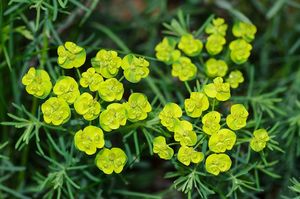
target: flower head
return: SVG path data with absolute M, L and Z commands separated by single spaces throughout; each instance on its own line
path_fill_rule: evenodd
M 231 96 L 230 91 L 230 87 L 229 83 L 223 83 L 223 78 L 219 77 L 217 77 L 212 81 L 214 82 L 204 86 L 204 91 L 207 96 L 211 98 L 215 98 L 220 101 L 224 101 L 228 100 Z
M 203 47 L 201 40 L 197 39 L 194 38 L 193 35 L 189 34 L 184 34 L 180 39 L 178 46 L 178 48 L 184 52 L 187 56 L 191 56 L 192 57 L 198 55 L 201 51 Z
M 110 78 L 112 79 L 108 79 L 100 83 L 98 91 L 99 95 L 104 101 L 111 102 L 115 100 L 121 100 L 123 96 L 124 90 L 123 84 L 116 79 L 114 78 Z
M 22 84 L 26 86 L 26 88 L 25 88 L 28 93 L 38 98 L 42 99 L 46 98 L 49 94 L 52 88 L 52 84 L 50 80 L 50 78 L 48 74 L 45 70 L 39 69 L 37 70 L 33 67 L 32 67 L 28 70 L 27 74 L 24 75 L 22 79 Z
M 230 56 L 232 61 L 237 64 L 241 64 L 245 63 L 248 59 L 251 53 L 252 48 L 251 44 L 247 43 L 245 40 L 241 39 L 237 39 L 237 40 L 232 41 L 229 46 L 230 51 L 231 49 Z
M 124 104 L 114 103 L 107 105 L 106 111 L 105 109 L 100 115 L 100 124 L 103 130 L 109 132 L 113 130 L 117 129 L 121 126 L 123 126 L 126 124 L 127 118 L 125 106 Z
M 257 152 L 261 151 L 266 147 L 267 141 L 271 140 L 270 139 L 270 138 L 267 131 L 264 129 L 258 129 L 254 131 L 253 136 L 250 142 L 250 145 L 251 149 Z
M 129 121 L 134 122 L 146 119 L 148 115 L 146 114 L 152 110 L 152 108 L 145 95 L 141 93 L 132 93 L 129 98 L 127 103 L 125 103 L 126 110 L 127 112 L 127 116 Z
M 178 152 L 178 156 L 177 157 L 180 162 L 187 166 L 189 166 L 191 162 L 196 164 L 200 162 L 204 159 L 204 154 L 201 152 L 196 151 L 192 148 L 194 147 L 181 146 Z
M 143 58 L 141 57 L 139 57 L 139 58 L 131 54 L 129 54 L 124 57 L 122 61 L 122 65 L 121 66 L 124 71 L 124 75 L 127 80 L 132 83 L 136 83 L 140 81 L 143 78 L 147 77 L 149 73 L 149 62 Z
M 233 130 L 237 130 L 242 128 L 246 126 L 246 121 L 249 114 L 245 107 L 241 104 L 236 104 L 232 106 L 231 107 L 231 112 L 226 118 L 226 122 L 228 127 Z
M 91 61 L 92 66 L 95 68 L 96 72 L 100 73 L 103 77 L 107 78 L 111 78 L 116 76 L 117 75 L 122 62 L 122 59 L 119 57 L 117 52 L 115 51 L 109 51 L 102 49 L 97 52 L 96 57 L 92 58 Z
M 233 27 L 232 32 L 235 37 L 240 37 L 248 42 L 251 42 L 254 38 L 257 31 L 255 25 L 249 23 L 241 22 L 237 22 L 239 23 L 235 23 Z
M 236 71 L 232 71 L 229 75 L 230 76 L 226 79 L 226 83 L 227 82 L 230 84 L 231 88 L 236 88 L 238 87 L 240 83 L 244 82 L 244 78 L 242 73 L 238 70 L 234 70 Z
M 212 23 L 208 24 L 206 28 L 205 27 L 205 31 L 208 35 L 209 34 L 219 35 L 224 37 L 226 35 L 227 25 L 225 22 L 226 21 L 222 18 L 217 18 L 212 20 Z
M 193 146 L 196 144 L 197 140 L 197 136 L 195 132 L 194 130 L 193 132 L 193 127 L 191 123 L 187 121 L 183 120 L 178 123 L 179 124 L 175 126 L 174 131 L 174 137 L 175 141 L 180 142 L 181 145 L 189 146 Z
M 80 94 L 77 83 L 72 77 L 66 76 L 61 76 L 57 81 L 53 88 L 53 92 L 60 98 L 64 99 L 68 104 L 73 104 Z
M 100 104 L 99 103 L 96 99 L 94 99 L 92 95 L 86 92 L 85 92 L 78 97 L 74 104 L 74 107 L 76 112 L 84 117 L 84 119 L 90 121 L 96 119 L 99 115 L 101 108 Z
M 228 129 L 222 129 L 215 133 L 210 136 L 208 145 L 210 150 L 216 153 L 222 153 L 226 151 L 227 150 L 231 150 L 233 147 L 236 141 L 236 134 L 232 131 Z
M 205 47 L 207 51 L 210 55 L 216 55 L 220 53 L 223 49 L 224 44 L 226 43 L 226 39 L 223 36 L 214 34 L 212 35 L 210 35 L 207 39 L 207 43 L 206 41 Z
M 173 149 L 166 144 L 166 139 L 162 136 L 158 136 L 153 139 L 153 152 L 157 154 L 162 159 L 169 160 L 173 157 L 174 153 Z
M 219 112 L 215 111 L 211 111 L 203 116 L 202 121 L 203 126 L 202 128 L 205 133 L 209 135 L 212 135 L 218 132 L 220 128 L 220 123 L 219 125 L 221 118 L 221 114 Z
M 65 44 L 64 45 L 60 45 L 57 50 L 58 56 L 58 63 L 62 68 L 69 69 L 74 68 L 72 67 L 78 68 L 83 65 L 86 59 L 86 54 L 85 50 L 81 47 L 72 42 L 65 42 Z
M 85 88 L 88 87 L 89 87 L 90 91 L 92 91 L 93 92 L 98 90 L 100 86 L 100 83 L 103 82 L 103 78 L 100 74 L 96 73 L 96 72 L 95 68 L 89 68 L 87 71 L 82 73 L 82 76 L 80 80 L 80 85 Z
M 174 62 L 175 61 L 177 61 L 181 54 L 179 50 L 175 50 L 176 45 L 177 41 L 169 37 L 165 37 L 163 40 L 163 41 L 156 45 L 155 49 L 156 53 L 156 58 L 157 56 L 158 60 L 165 62 L 166 64 L 170 64 Z
M 113 172 L 117 173 L 121 173 L 127 161 L 127 157 L 125 153 L 122 149 L 118 148 L 106 149 L 108 148 L 103 148 L 97 155 L 95 159 L 95 160 L 97 167 L 101 170 L 106 174 L 112 174 Z
M 71 116 L 71 111 L 67 102 L 64 100 L 60 98 L 55 97 L 51 97 L 42 104 L 41 108 L 43 115 L 44 120 L 46 123 L 56 125 L 56 126 L 59 125 L 63 124 L 67 122 Z
M 180 81 L 188 81 L 193 79 L 196 75 L 197 71 L 197 67 L 193 64 L 189 58 L 185 57 L 180 57 L 177 61 L 172 64 L 172 76 L 177 77 L 178 77 Z
M 86 154 L 91 155 L 95 153 L 97 149 L 98 148 L 102 148 L 104 145 L 105 144 L 103 132 L 101 129 L 95 126 L 88 126 L 81 130 L 77 131 L 74 137 L 74 141 L 76 148 L 79 148 L 77 149 L 86 153 Z
M 207 172 L 212 174 L 216 176 L 219 175 L 220 172 L 225 172 L 229 170 L 231 166 L 232 162 L 230 158 L 227 154 L 211 154 L 206 158 L 205 167 Z
M 169 131 L 174 131 L 175 126 L 178 124 L 179 120 L 179 119 L 182 115 L 182 111 L 180 107 L 177 104 L 173 103 L 168 103 L 168 105 L 167 103 L 161 112 L 160 111 L 159 117 L 161 121 L 161 124 L 166 127 Z
M 213 58 L 208 59 L 205 64 L 206 70 L 206 72 L 209 77 L 222 77 L 226 75 L 228 68 L 228 67 L 225 61 L 221 60 L 217 60 Z
M 190 98 L 185 100 L 184 102 L 185 110 L 188 116 L 195 118 L 200 117 L 203 111 L 207 110 L 209 106 L 209 102 L 207 97 L 204 93 L 198 92 L 193 92 L 190 94 Z

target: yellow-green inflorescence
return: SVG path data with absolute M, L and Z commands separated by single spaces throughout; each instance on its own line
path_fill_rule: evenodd
M 81 66 L 85 63 L 86 58 L 86 54 L 85 50 L 81 47 L 72 42 L 67 41 L 64 45 L 60 45 L 57 50 L 58 55 L 58 59 L 57 61 L 60 66 L 65 69 L 79 68 Z
M 267 131 L 264 129 L 258 129 L 253 132 L 253 136 L 250 142 L 250 145 L 251 149 L 257 152 L 261 151 L 265 148 L 267 143 L 270 139 L 270 138 Z

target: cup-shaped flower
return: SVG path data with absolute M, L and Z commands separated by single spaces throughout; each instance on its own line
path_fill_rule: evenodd
M 228 68 L 228 67 L 225 61 L 221 60 L 217 60 L 213 58 L 211 58 L 207 60 L 205 64 L 206 70 L 207 75 L 210 77 L 222 77 L 226 75 Z
M 82 115 L 85 120 L 90 121 L 96 119 L 99 115 L 101 108 L 100 104 L 99 103 L 96 99 L 94 99 L 92 95 L 86 92 L 85 92 L 78 97 L 74 104 L 75 111 L 79 114 Z
M 257 30 L 255 26 L 255 25 L 248 23 L 242 22 L 238 22 L 236 23 L 235 23 L 232 29 L 232 32 L 235 37 L 240 37 L 247 41 L 247 42 L 251 42 L 255 37 Z
M 65 44 L 64 45 L 60 45 L 57 50 L 58 56 L 58 61 L 57 61 L 60 66 L 65 69 L 78 68 L 84 64 L 86 59 L 86 54 L 85 50 L 81 47 L 72 42 L 65 42 Z
M 166 127 L 169 131 L 173 132 L 175 127 L 179 122 L 179 119 L 182 115 L 182 111 L 179 105 L 178 105 L 174 103 L 169 103 L 165 105 L 163 109 L 159 114 L 159 117 L 161 121 L 161 124 Z
M 194 38 L 192 34 L 186 34 L 182 36 L 181 37 L 178 46 L 179 49 L 183 51 L 186 55 L 191 57 L 199 55 L 203 47 L 201 40 L 197 39 Z
M 125 153 L 122 149 L 118 148 L 106 149 L 108 148 L 103 148 L 97 155 L 95 159 L 96 164 L 98 168 L 104 172 L 106 174 L 112 174 L 113 172 L 117 173 L 121 173 L 127 161 L 127 157 Z
M 221 114 L 219 112 L 215 111 L 211 111 L 203 116 L 202 121 L 203 126 L 202 129 L 206 134 L 211 135 L 212 135 L 218 132 L 220 128 L 220 123 L 219 125 L 221 118 Z
M 223 49 L 224 44 L 226 43 L 226 39 L 223 36 L 214 34 L 212 35 L 210 35 L 207 39 L 207 43 L 206 41 L 205 47 L 207 51 L 210 55 L 216 55 L 220 53 Z
M 135 122 L 146 119 L 148 115 L 148 111 L 149 113 L 152 109 L 152 108 L 147 98 L 144 94 L 140 93 L 132 93 L 129 98 L 127 103 L 125 103 L 126 110 L 127 114 L 128 120 L 132 122 Z
M 39 69 L 36 70 L 34 67 L 31 67 L 28 71 L 23 77 L 22 80 L 22 84 L 26 86 L 26 88 L 25 88 L 28 93 L 38 98 L 42 99 L 46 98 L 49 94 L 52 88 L 52 84 L 50 80 L 50 78 L 48 74 L 45 70 Z
M 212 23 L 210 23 L 206 26 L 205 31 L 208 34 L 219 35 L 224 37 L 226 35 L 227 25 L 225 22 L 226 21 L 222 18 L 217 18 L 212 20 Z
M 237 40 L 232 41 L 229 46 L 230 51 L 230 56 L 232 61 L 237 64 L 241 64 L 245 63 L 248 59 L 251 53 L 252 48 L 251 44 L 247 43 L 245 40 L 241 39 L 237 39 Z
M 96 72 L 100 73 L 103 77 L 107 78 L 111 78 L 116 76 L 117 75 L 122 62 L 122 59 L 119 57 L 117 52 L 111 50 L 109 51 L 102 49 L 98 51 L 95 57 L 91 59 L 91 63 L 94 68 L 95 68 Z
M 183 164 L 187 166 L 189 166 L 191 162 L 196 164 L 200 162 L 204 159 L 204 154 L 201 152 L 196 151 L 192 148 L 194 147 L 181 146 L 178 152 L 177 159 Z
M 122 65 L 121 66 L 124 71 L 124 76 L 128 81 L 132 83 L 136 83 L 140 81 L 143 78 L 147 77 L 149 73 L 149 62 L 143 58 L 141 57 L 137 57 L 132 54 L 129 54 L 124 57 L 122 61 Z
M 183 120 L 184 121 L 181 121 L 175 126 L 174 131 L 174 137 L 175 141 L 180 142 L 181 145 L 189 146 L 193 146 L 196 144 L 197 140 L 197 136 L 195 132 L 194 130 L 193 132 L 193 127 L 191 123 L 187 121 Z
M 215 133 L 210 136 L 208 145 L 210 150 L 216 153 L 222 153 L 226 151 L 227 150 L 231 150 L 233 147 L 236 141 L 236 134 L 232 131 L 228 129 L 222 129 Z
M 43 115 L 44 121 L 49 124 L 52 124 L 57 126 L 65 123 L 70 119 L 71 115 L 71 111 L 67 102 L 64 100 L 60 98 L 55 97 L 51 97 L 42 104 L 41 108 Z
M 194 79 L 197 73 L 197 67 L 193 64 L 189 58 L 185 57 L 180 57 L 177 61 L 172 64 L 172 76 L 177 77 L 178 77 L 180 81 L 188 81 Z
M 174 153 L 173 149 L 166 144 L 166 140 L 165 137 L 161 136 L 160 136 L 153 138 L 153 152 L 157 154 L 160 158 L 165 160 L 169 160 L 173 157 Z
M 117 129 L 121 126 L 123 126 L 125 125 L 127 120 L 126 109 L 124 104 L 114 103 L 107 105 L 106 111 L 105 109 L 100 115 L 100 124 L 103 130 L 109 132 L 113 130 Z
M 205 167 L 207 172 L 212 174 L 216 176 L 219 175 L 220 172 L 225 172 L 229 170 L 231 166 L 232 162 L 230 158 L 227 154 L 211 154 L 206 158 Z
M 250 145 L 251 149 L 257 152 L 261 151 L 266 147 L 267 141 L 271 140 L 270 139 L 270 138 L 267 131 L 264 129 L 258 129 L 254 131 L 253 136 L 250 142 Z
M 165 37 L 159 44 L 157 44 L 155 48 L 156 54 L 157 59 L 161 61 L 167 63 L 165 64 L 170 64 L 178 60 L 181 54 L 179 50 L 175 50 L 176 45 L 177 43 L 175 39 L 169 37 Z
M 208 84 L 204 86 L 204 91 L 207 96 L 211 98 L 215 98 L 220 101 L 224 101 L 228 100 L 231 96 L 230 91 L 230 87 L 229 83 L 223 83 L 223 78 L 220 77 L 216 77 L 213 81 L 213 83 Z
M 233 130 L 237 130 L 242 128 L 246 126 L 246 121 L 249 114 L 246 108 L 241 104 L 236 104 L 231 106 L 231 112 L 226 118 L 226 123 L 229 128 Z
M 103 82 L 103 78 L 100 74 L 96 73 L 96 72 L 95 68 L 89 68 L 87 71 L 82 73 L 82 76 L 80 80 L 80 85 L 85 88 L 89 87 L 90 91 L 92 91 L 93 92 L 98 90 L 100 86 L 100 83 Z
M 109 78 L 111 79 L 107 79 L 99 84 L 99 88 L 98 91 L 99 95 L 104 101 L 111 102 L 115 100 L 121 100 L 123 96 L 124 90 L 123 84 L 116 79 L 114 78 Z
M 232 71 L 229 75 L 230 76 L 226 79 L 226 83 L 227 82 L 229 83 L 231 88 L 238 88 L 239 84 L 243 82 L 244 82 L 244 78 L 242 73 L 238 70 L 234 70 L 236 71 Z
M 77 82 L 71 77 L 67 76 L 61 76 L 57 81 L 53 88 L 53 90 L 54 94 L 58 96 L 58 98 L 62 98 L 64 100 L 69 104 L 73 104 L 80 94 Z
M 189 99 L 185 99 L 184 104 L 187 115 L 193 118 L 195 118 L 200 117 L 203 111 L 207 110 L 209 106 L 209 102 L 207 97 L 204 93 L 200 92 L 192 92 Z
M 96 153 L 97 148 L 101 148 L 103 147 L 105 143 L 104 138 L 103 131 L 99 128 L 95 126 L 88 126 L 81 130 L 80 130 L 75 133 L 74 140 L 75 145 L 77 149 L 84 152 L 88 155 L 92 155 L 92 154 Z

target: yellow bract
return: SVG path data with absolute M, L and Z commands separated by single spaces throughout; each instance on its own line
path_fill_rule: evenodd
M 226 23 L 225 25 L 225 20 L 222 18 L 217 18 L 212 20 L 212 23 L 208 24 L 206 28 L 205 27 L 205 31 L 208 35 L 209 34 L 219 35 L 224 37 L 226 35 L 227 25 Z
M 57 50 L 58 56 L 58 63 L 62 68 L 69 69 L 74 68 L 72 67 L 78 68 L 83 65 L 86 59 L 86 54 L 85 50 L 81 47 L 72 42 L 65 42 L 65 44 L 64 45 L 60 45 Z
M 192 146 L 193 146 L 196 144 L 197 140 L 197 136 L 195 132 L 194 130 L 193 132 L 193 127 L 191 123 L 187 121 L 181 121 L 175 126 L 174 131 L 174 137 L 175 141 L 180 142 L 181 145 Z
M 117 173 L 121 173 L 127 161 L 127 157 L 125 153 L 122 149 L 118 148 L 106 149 L 108 148 L 103 148 L 97 155 L 95 159 L 95 160 L 97 167 L 101 170 L 106 174 L 112 174 L 113 172 Z
M 206 72 L 209 77 L 222 77 L 226 75 L 228 68 L 228 67 L 225 61 L 221 60 L 217 60 L 213 58 L 208 59 L 205 64 L 206 70 Z
M 235 37 L 240 37 L 247 41 L 247 42 L 251 42 L 254 39 L 256 31 L 257 31 L 256 27 L 252 24 L 243 22 L 237 22 L 239 23 L 235 23 L 233 27 L 232 32 Z
M 226 79 L 226 83 L 227 82 L 230 84 L 231 88 L 236 88 L 238 87 L 240 83 L 244 82 L 244 78 L 242 73 L 238 70 L 234 70 L 236 71 L 232 71 L 229 75 L 230 76 Z
M 109 51 L 102 49 L 97 52 L 96 57 L 92 58 L 91 61 L 92 66 L 95 68 L 96 72 L 100 73 L 103 77 L 107 78 L 111 78 L 116 76 L 117 75 L 122 62 L 122 59 L 119 57 L 117 52 L 115 51 Z
M 93 92 L 98 90 L 100 86 L 100 83 L 103 82 L 103 78 L 100 74 L 96 73 L 95 68 L 89 68 L 87 71 L 82 73 L 82 76 L 80 80 L 80 85 L 85 88 L 88 87 L 89 87 L 90 91 L 94 91 Z
M 211 98 L 215 98 L 220 101 L 224 101 L 228 100 L 231 96 L 230 91 L 230 87 L 229 83 L 223 83 L 223 79 L 220 77 L 218 77 L 213 80 L 213 83 L 208 84 L 204 86 L 204 91 L 207 96 Z
M 212 174 L 216 176 L 219 175 L 220 172 L 225 172 L 229 170 L 231 166 L 232 162 L 229 156 L 225 154 L 212 154 L 208 156 L 205 163 L 205 167 L 207 172 Z
M 174 153 L 173 149 L 166 144 L 166 139 L 162 136 L 158 136 L 153 139 L 153 152 L 158 154 L 158 156 L 162 159 L 169 160 L 173 157 Z
M 181 54 L 179 50 L 175 50 L 176 45 L 176 41 L 174 39 L 167 37 L 165 37 L 161 43 L 157 44 L 157 45 L 155 48 L 156 54 L 156 58 L 157 56 L 158 60 L 165 62 L 166 64 L 170 64 L 178 60 Z
M 106 111 L 105 109 L 100 115 L 100 124 L 103 130 L 109 132 L 113 130 L 117 129 L 121 126 L 123 126 L 126 124 L 127 118 L 125 106 L 124 104 L 114 103 L 107 105 Z
M 220 128 L 220 123 L 219 125 L 221 118 L 221 114 L 219 112 L 215 111 L 211 111 L 203 116 L 202 121 L 203 126 L 202 129 L 206 134 L 211 135 L 212 135 L 218 132 Z
M 188 81 L 193 79 L 196 75 L 197 71 L 197 67 L 193 64 L 189 58 L 185 57 L 180 57 L 177 61 L 172 64 L 172 76 L 177 77 L 182 81 Z
M 246 121 L 249 114 L 245 107 L 241 104 L 236 104 L 232 106 L 231 107 L 231 112 L 226 118 L 226 122 L 228 127 L 233 130 L 237 130 L 242 128 L 246 126 Z
M 124 57 L 122 61 L 122 65 L 121 66 L 124 71 L 124 75 L 127 80 L 132 83 L 136 83 L 140 81 L 143 78 L 147 77 L 149 73 L 149 62 L 143 58 L 141 57 L 137 58 L 137 57 L 131 54 L 129 54 Z
M 204 93 L 198 92 L 193 92 L 190 94 L 190 98 L 185 100 L 184 103 L 185 108 L 187 115 L 193 118 L 195 118 L 200 117 L 203 111 L 207 110 L 209 106 L 209 102 L 207 97 Z
M 115 100 L 121 100 L 123 96 L 124 90 L 123 84 L 116 79 L 114 78 L 110 78 L 112 79 L 108 79 L 103 82 L 100 83 L 98 91 L 99 95 L 104 101 L 111 102 Z
M 168 103 L 168 105 L 167 103 L 161 112 L 160 111 L 159 117 L 161 121 L 161 124 L 167 128 L 168 130 L 173 132 L 175 127 L 178 122 L 179 124 L 179 119 L 182 115 L 182 111 L 180 107 L 177 104 L 173 103 Z
M 103 147 L 105 143 L 104 138 L 103 131 L 99 128 L 95 126 L 88 126 L 81 130 L 77 131 L 74 137 L 74 141 L 75 145 L 78 149 L 79 150 L 84 152 L 89 155 L 91 155 L 95 153 L 97 149 L 97 148 L 101 148 Z
M 203 47 L 201 40 L 197 39 L 194 38 L 193 35 L 189 34 L 188 34 L 181 36 L 178 46 L 178 48 L 183 51 L 186 55 L 191 56 L 197 56 L 201 51 Z
M 226 151 L 227 150 L 231 150 L 233 147 L 236 141 L 236 135 L 233 131 L 226 129 L 222 129 L 215 133 L 210 136 L 208 145 L 210 150 L 216 153 L 221 153 Z
M 33 67 L 32 67 L 28 70 L 27 74 L 24 75 L 22 79 L 22 84 L 26 86 L 26 88 L 25 88 L 28 93 L 38 98 L 42 99 L 46 98 L 49 94 L 52 88 L 52 84 L 50 80 L 50 78 L 48 74 L 45 70 L 39 69 L 37 70 Z
M 49 124 L 58 125 L 59 125 L 63 124 L 67 122 L 71 116 L 71 112 L 67 102 L 60 98 L 55 97 L 51 97 L 42 104 L 41 108 L 43 115 L 44 121 Z
M 146 119 L 148 115 L 146 114 L 152 110 L 152 108 L 145 95 L 141 93 L 132 93 L 129 98 L 128 102 L 126 103 L 125 104 L 127 115 L 129 121 L 134 122 Z
M 57 98 L 61 98 L 64 100 L 69 104 L 73 104 L 80 94 L 77 83 L 72 77 L 66 76 L 61 76 L 57 81 L 53 88 L 53 92 L 59 97 Z
M 257 152 L 261 151 L 266 147 L 267 141 L 271 140 L 270 139 L 270 138 L 267 131 L 264 129 L 258 129 L 254 131 L 253 136 L 250 142 L 250 145 L 251 149 Z
M 226 43 L 226 39 L 223 36 L 214 34 L 212 35 L 210 35 L 207 39 L 207 41 L 205 45 L 206 49 L 210 55 L 216 55 L 220 53 L 223 49 L 224 44 Z
M 96 119 L 100 113 L 101 107 L 99 103 L 96 99 L 93 99 L 93 96 L 90 94 L 86 92 L 85 92 L 78 97 L 74 104 L 74 106 L 75 110 L 78 114 L 83 115 L 84 119 L 90 121 Z
M 237 39 L 237 40 L 232 41 L 229 46 L 230 51 L 230 56 L 232 61 L 237 64 L 241 64 L 245 63 L 248 59 L 251 53 L 252 48 L 251 44 L 247 43 L 245 40 L 241 39 Z
M 178 152 L 178 154 L 177 159 L 182 163 L 187 166 L 189 166 L 191 162 L 193 163 L 197 163 L 201 162 L 204 158 L 204 154 L 202 152 L 198 152 L 193 149 L 193 147 L 181 146 Z

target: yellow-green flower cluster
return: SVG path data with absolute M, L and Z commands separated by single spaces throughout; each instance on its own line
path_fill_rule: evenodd
M 215 98 L 220 101 L 224 101 L 228 100 L 231 96 L 230 90 L 230 86 L 229 83 L 225 83 L 223 82 L 223 78 L 219 77 L 216 77 L 213 81 L 213 83 L 208 84 L 204 86 L 204 91 L 207 96 L 211 98 Z
M 58 59 L 57 61 L 60 66 L 65 69 L 79 68 L 81 66 L 85 63 L 86 58 L 86 54 L 85 50 L 81 47 L 76 45 L 75 43 L 67 41 L 64 45 L 60 45 L 57 50 L 58 55 Z
M 174 140 L 178 142 L 183 146 L 193 146 L 196 144 L 197 140 L 197 136 L 195 132 L 194 130 L 193 132 L 193 127 L 191 123 L 187 121 L 183 120 L 182 121 L 178 121 L 180 122 L 175 126 L 174 131 Z
M 251 149 L 257 152 L 261 151 L 266 147 L 267 141 L 271 140 L 270 139 L 268 133 L 265 129 L 258 129 L 253 132 L 253 136 L 250 142 L 250 145 Z
M 203 111 L 207 110 L 209 106 L 209 102 L 207 97 L 204 93 L 200 92 L 193 92 L 190 94 L 190 98 L 185 100 L 184 103 L 185 110 L 188 116 L 195 118 L 196 118 L 200 117 Z
M 180 39 L 178 46 L 179 49 L 183 51 L 186 55 L 191 57 L 199 55 L 203 47 L 201 40 L 197 39 L 196 40 L 192 34 L 184 34 Z
M 213 58 L 211 58 L 207 60 L 205 64 L 206 70 L 207 75 L 210 77 L 224 77 L 226 75 L 228 68 L 228 67 L 225 61 L 221 60 L 217 60 Z
M 117 100 L 121 100 L 123 96 L 124 90 L 123 84 L 116 79 L 114 78 L 110 78 L 100 83 L 99 86 L 98 92 L 100 97 L 105 101 L 110 102 Z
M 182 81 L 187 81 L 191 80 L 195 78 L 197 71 L 197 67 L 190 61 L 192 60 L 187 57 L 180 57 L 177 61 L 172 64 L 172 76 L 177 77 Z
M 235 23 L 232 29 L 232 32 L 235 37 L 239 37 L 243 39 L 248 42 L 251 42 L 255 37 L 255 35 L 257 31 L 256 27 L 252 24 L 243 22 L 238 22 L 236 23 Z
M 221 153 L 219 154 L 213 154 L 209 155 L 206 159 L 205 165 L 206 171 L 216 176 L 220 174 L 219 173 L 228 171 L 230 169 L 232 162 L 230 158 L 227 154 L 223 154 Z
M 80 94 L 77 82 L 71 77 L 67 76 L 61 76 L 57 81 L 53 88 L 53 93 L 58 96 L 57 97 L 62 99 L 66 101 L 69 104 L 73 104 Z
M 167 64 L 171 64 L 175 61 L 177 61 L 181 54 L 180 51 L 175 49 L 177 43 L 175 39 L 169 37 L 165 37 L 155 48 L 156 54 L 157 59 Z
M 168 160 L 172 158 L 174 154 L 174 153 L 173 149 L 166 144 L 166 139 L 162 136 L 158 136 L 153 139 L 153 152 L 157 154 L 162 159 Z
M 221 114 L 219 112 L 215 111 L 210 111 L 212 112 L 209 112 L 202 117 L 202 122 L 203 126 L 202 128 L 203 132 L 204 132 L 209 135 L 212 135 L 218 132 L 221 126 L 220 124 L 221 118 Z
M 179 119 L 182 115 L 182 111 L 179 105 L 178 105 L 174 103 L 169 103 L 165 105 L 163 109 L 159 114 L 159 117 L 162 125 L 168 129 L 169 131 L 173 132 L 175 127 L 179 121 Z
M 187 166 L 189 166 L 191 162 L 196 164 L 201 162 L 204 158 L 204 154 L 201 152 L 199 152 L 195 151 L 193 147 L 188 147 L 184 145 L 182 146 L 181 146 L 178 152 L 178 153 L 177 157 L 180 162 Z
M 127 118 L 126 112 L 126 108 L 124 104 L 116 103 L 112 103 L 107 106 L 106 110 L 103 111 L 100 115 L 100 124 L 103 129 L 108 132 L 117 129 L 121 126 L 123 126 L 126 124 Z
M 216 133 L 212 134 L 210 138 L 209 137 L 209 142 L 208 144 L 209 148 L 212 152 L 219 153 L 223 153 L 227 150 L 231 150 L 233 147 L 236 141 L 236 134 L 232 131 L 228 129 L 221 129 Z
M 224 46 L 226 42 L 225 35 L 226 37 L 227 24 L 225 24 L 225 20 L 222 18 L 212 19 L 212 23 L 208 24 L 205 30 L 206 33 L 209 34 L 207 41 L 205 45 L 207 52 L 211 55 L 216 55 L 220 53 L 223 49 L 223 45 Z
M 88 68 L 88 70 L 87 71 L 82 73 L 82 76 L 80 80 L 80 85 L 85 88 L 89 87 L 90 91 L 95 92 L 93 91 L 98 91 L 100 86 L 100 83 L 103 82 L 103 78 L 98 72 L 97 74 L 95 68 Z
M 101 108 L 100 103 L 95 99 L 94 99 L 92 95 L 86 92 L 85 92 L 78 97 L 74 104 L 75 111 L 79 114 L 83 116 L 85 120 L 90 121 L 96 119 L 99 115 Z
M 227 82 L 229 83 L 231 88 L 236 88 L 240 85 L 239 84 L 244 82 L 244 78 L 242 73 L 238 70 L 234 70 L 236 71 L 232 71 L 229 75 L 230 76 L 226 79 L 226 83 Z
M 246 121 L 249 114 L 246 108 L 241 104 L 236 104 L 231 106 L 231 112 L 226 118 L 226 123 L 229 128 L 233 130 L 237 130 L 242 128 L 246 126 Z
M 152 108 L 147 98 L 144 94 L 140 93 L 132 93 L 129 98 L 127 103 L 125 103 L 125 106 L 127 114 L 128 120 L 132 122 L 135 122 L 146 119 L 148 115 L 148 114 L 152 109 Z

